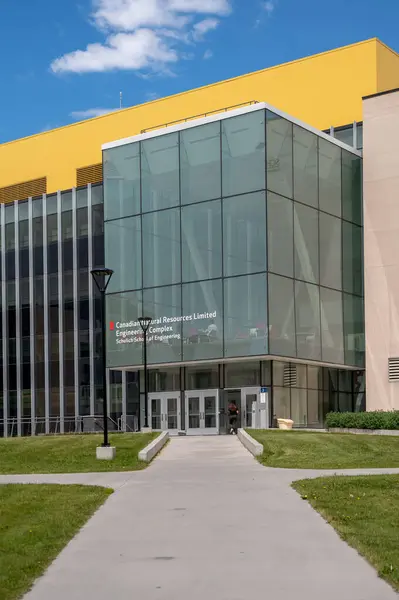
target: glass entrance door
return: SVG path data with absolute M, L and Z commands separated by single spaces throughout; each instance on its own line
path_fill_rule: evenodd
M 202 390 L 200 391 L 185 392 L 186 426 L 187 434 L 196 435 L 219 434 L 219 394 L 218 390 Z
M 156 431 L 169 431 L 170 434 L 177 434 L 181 427 L 180 396 L 180 392 L 163 392 L 159 393 L 151 393 L 148 398 L 149 422 L 152 429 Z

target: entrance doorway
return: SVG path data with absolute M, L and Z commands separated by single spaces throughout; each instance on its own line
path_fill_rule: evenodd
M 248 388 L 224 389 L 224 410 L 227 414 L 229 403 L 234 402 L 240 411 L 239 418 L 239 426 L 243 428 L 263 429 L 270 427 L 269 418 L 269 399 L 267 391 L 260 391 L 266 388 L 254 387 L 246 387 Z
M 185 415 L 186 431 L 187 435 L 194 435 L 219 434 L 219 390 L 215 389 L 213 390 L 185 391 Z
M 168 431 L 172 434 L 178 434 L 178 432 L 181 428 L 180 392 L 163 392 L 159 393 L 150 393 L 148 397 L 149 424 L 152 429 L 158 431 Z

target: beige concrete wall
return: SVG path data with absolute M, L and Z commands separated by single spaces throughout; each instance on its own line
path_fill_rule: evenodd
M 399 91 L 363 100 L 364 135 L 364 236 L 365 258 L 365 306 L 367 410 L 382 410 L 399 409 L 399 382 L 388 382 L 388 357 L 399 357 Z

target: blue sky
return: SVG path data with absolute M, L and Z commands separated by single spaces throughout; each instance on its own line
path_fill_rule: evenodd
M 0 0 L 0 143 L 71 123 L 82 118 L 117 108 L 121 89 L 125 107 L 330 49 L 376 36 L 399 52 L 399 0 L 247 0 L 75 0 Z

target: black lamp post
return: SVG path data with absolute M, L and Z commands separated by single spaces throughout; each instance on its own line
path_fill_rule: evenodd
M 142 316 L 138 319 L 144 335 L 143 344 L 143 352 L 144 374 L 144 396 L 145 398 L 144 427 L 148 429 L 148 385 L 147 362 L 147 332 L 150 325 L 152 321 L 151 317 Z
M 101 296 L 101 310 L 102 332 L 102 373 L 103 395 L 103 424 L 104 438 L 102 446 L 107 447 L 109 446 L 108 433 L 108 420 L 107 397 L 106 372 L 106 326 L 105 303 L 105 293 L 113 273 L 113 270 L 106 268 L 99 268 L 91 271 L 92 276 Z

